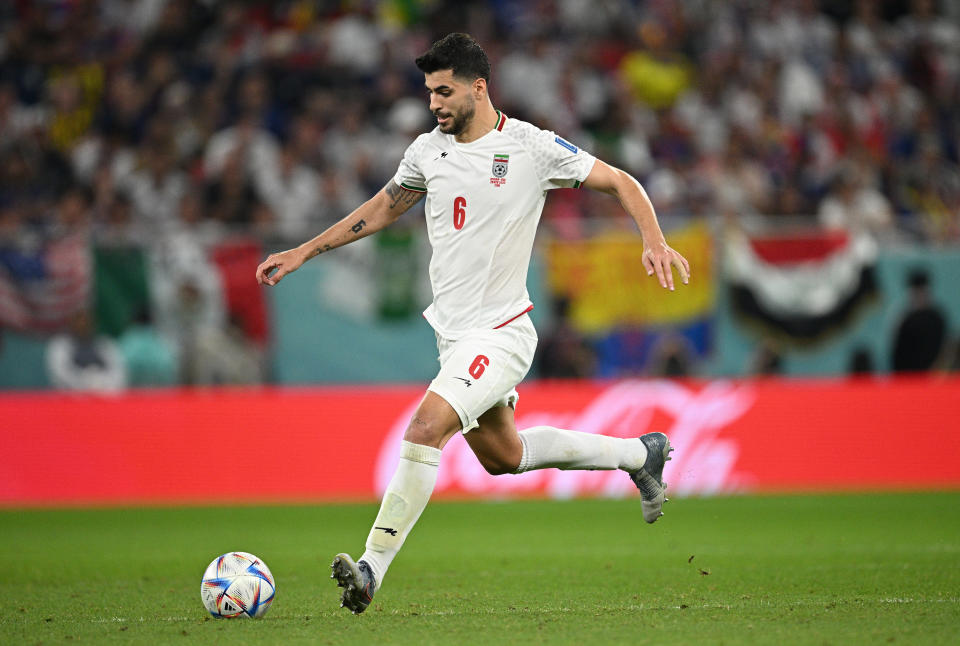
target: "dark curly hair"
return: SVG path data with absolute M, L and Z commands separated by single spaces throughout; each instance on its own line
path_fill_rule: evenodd
M 434 43 L 428 51 L 415 60 L 417 67 L 426 74 L 442 70 L 450 69 L 455 77 L 469 81 L 482 78 L 489 83 L 490 71 L 490 63 L 484 51 L 480 46 L 470 35 L 463 33 L 451 33 Z

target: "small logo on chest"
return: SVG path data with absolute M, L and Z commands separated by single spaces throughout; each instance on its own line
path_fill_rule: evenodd
M 505 154 L 494 154 L 493 158 L 492 173 L 493 176 L 490 179 L 490 183 L 498 187 L 503 185 L 506 181 L 506 177 L 508 170 L 509 155 Z

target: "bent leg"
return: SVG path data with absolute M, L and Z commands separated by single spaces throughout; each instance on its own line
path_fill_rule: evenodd
M 537 426 L 520 431 L 519 435 L 523 448 L 523 457 L 516 472 L 548 468 L 557 468 L 563 470 L 607 470 L 620 469 L 630 472 L 640 469 L 644 465 L 647 455 L 646 445 L 638 438 L 620 438 L 578 431 L 561 429 L 548 426 Z
M 528 428 L 518 433 L 522 448 L 522 457 L 516 473 L 545 468 L 558 468 L 562 470 L 607 470 L 620 469 L 626 471 L 641 493 L 644 521 L 653 524 L 662 514 L 662 504 L 667 501 L 665 494 L 666 484 L 663 480 L 664 463 L 670 460 L 669 453 L 673 450 L 666 435 L 658 432 L 648 433 L 636 438 L 619 438 L 562 429 L 546 426 Z
M 464 438 L 486 471 L 493 475 L 515 473 L 521 462 L 523 451 L 523 447 L 515 427 L 513 407 L 508 406 L 498 406 L 488 410 L 478 418 L 478 427 L 464 434 Z
M 619 438 L 545 426 L 532 427 L 518 432 L 515 426 L 513 409 L 508 406 L 499 406 L 490 409 L 478 419 L 479 427 L 463 435 L 483 467 L 492 475 L 516 473 L 545 468 L 558 468 L 562 470 L 607 470 L 620 469 L 630 472 L 638 470 L 643 466 L 647 456 L 646 445 L 638 438 Z

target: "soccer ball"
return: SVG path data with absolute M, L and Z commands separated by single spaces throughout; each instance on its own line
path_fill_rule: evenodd
M 267 612 L 275 596 L 275 580 L 267 565 L 259 558 L 247 552 L 229 552 L 214 559 L 206 569 L 201 584 L 201 599 L 206 609 L 216 618 L 228 618 L 242 617 L 260 618 Z

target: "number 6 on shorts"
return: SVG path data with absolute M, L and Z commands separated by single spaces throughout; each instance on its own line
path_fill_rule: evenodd
M 480 378 L 484 372 L 487 365 L 489 365 L 489 358 L 483 355 L 478 355 L 471 364 L 468 371 L 471 376 L 476 379 Z

